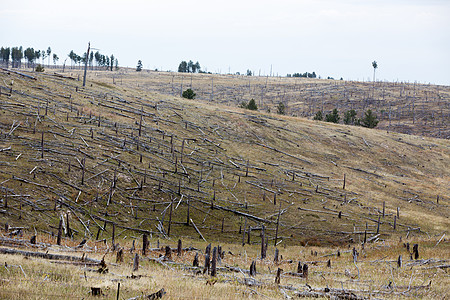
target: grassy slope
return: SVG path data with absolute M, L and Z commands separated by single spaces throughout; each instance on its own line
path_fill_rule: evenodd
M 2 149 L 11 146 L 11 150 L 1 152 L 3 185 L 10 193 L 31 195 L 18 203 L 10 196 L 8 213 L 3 218 L 19 225 L 29 218 L 58 225 L 52 217 L 62 212 L 46 211 L 38 217 L 33 211 L 40 208 L 53 208 L 55 199 L 69 201 L 73 207 L 88 208 L 93 214 L 118 213 L 117 218 L 105 218 L 154 231 L 156 220 L 172 198 L 179 203 L 178 185 L 184 198 L 192 196 L 193 220 L 204 228 L 206 236 L 219 232 L 222 218 L 226 218 L 224 239 L 239 240 L 237 232 L 245 220 L 234 214 L 210 208 L 208 204 L 215 197 L 216 204 L 272 220 L 267 226 L 272 237 L 279 207 L 288 209 L 281 217 L 281 235 L 292 234 L 294 244 L 311 236 L 327 240 L 349 241 L 352 235 L 336 235 L 335 231 L 349 232 L 363 230 L 367 221 L 373 229 L 385 201 L 386 217 L 382 219 L 381 232 L 393 234 L 393 219 L 398 206 L 400 212 L 399 231 L 420 227 L 424 232 L 439 233 L 449 228 L 448 211 L 450 156 L 448 140 L 431 139 L 348 126 L 330 124 L 212 105 L 96 83 L 82 89 L 79 82 L 43 75 L 36 81 L 1 74 L 4 83 L 14 81 L 12 97 L 1 96 L 5 108 L 2 112 Z M 298 206 L 308 209 L 342 211 L 346 216 L 340 220 L 331 215 L 299 211 Z M 174 212 L 174 222 L 185 222 L 187 207 L 185 198 Z M 172 234 L 193 235 L 193 228 L 175 224 Z M 106 206 L 115 172 L 118 179 L 110 206 Z M 81 161 L 84 156 L 86 163 L 86 182 L 81 187 Z M 50 186 L 35 186 L 10 178 L 13 176 Z M 42 129 L 45 133 L 44 159 L 41 159 L 40 142 Z M 137 139 L 141 108 L 144 113 L 141 138 Z M 24 204 L 22 220 L 15 221 L 18 212 L 10 209 L 19 208 Z M 259 223 L 249 219 L 249 226 L 258 227 Z M 9 135 L 12 124 L 21 125 Z M 344 173 L 346 177 L 346 190 L 342 189 Z M 27 207 L 27 201 L 33 201 L 37 206 Z M 136 188 L 145 178 L 142 190 Z M 273 206 L 274 192 L 278 201 Z M 36 113 L 39 109 L 40 117 L 36 122 Z M 196 139 L 187 141 L 183 147 L 183 139 Z M 62 183 L 54 174 L 70 185 Z M 82 226 L 75 219 L 74 226 Z M 292 171 L 297 174 L 292 182 Z M 163 190 L 157 190 L 161 181 Z M 41 229 L 49 230 L 43 223 Z M 89 178 L 104 171 L 101 175 Z
M 340 288 L 343 281 L 346 288 L 378 288 L 392 280 L 400 286 L 427 284 L 430 277 L 437 281 L 431 293 L 435 296 L 448 294 L 446 279 L 438 270 L 393 271 L 391 262 L 384 268 L 367 262 L 378 259 L 395 260 L 399 253 L 408 256 L 394 237 L 407 235 L 411 243 L 428 235 L 435 236 L 421 242 L 422 258 L 448 259 L 448 242 L 444 240 L 438 248 L 432 248 L 441 235 L 449 229 L 448 191 L 450 154 L 448 141 L 310 121 L 303 119 L 254 112 L 165 96 L 139 89 L 92 82 L 84 90 L 79 82 L 47 75 L 33 74 L 38 80 L 34 81 L 1 72 L 1 149 L 0 156 L 3 205 L 8 199 L 8 208 L 2 208 L 1 222 L 26 227 L 25 232 L 33 233 L 37 229 L 39 241 L 55 243 L 55 239 L 44 232 L 56 232 L 59 217 L 68 214 L 71 227 L 77 231 L 73 241 L 65 237 L 64 245 L 75 245 L 86 235 L 93 256 L 101 256 L 108 247 L 94 242 L 98 226 L 103 224 L 99 217 L 127 226 L 154 232 L 153 246 L 158 235 L 157 218 L 168 230 L 168 212 L 163 210 L 174 200 L 171 234 L 200 247 L 193 227 L 183 225 L 187 211 L 186 198 L 190 195 L 191 217 L 208 241 L 233 242 L 225 248 L 233 252 L 224 263 L 246 267 L 258 256 L 258 246 L 243 248 L 235 246 L 243 238 L 239 231 L 246 221 L 240 216 L 210 206 L 216 192 L 213 204 L 251 214 L 272 221 L 265 223 L 270 240 L 269 256 L 273 255 L 273 241 L 279 207 L 286 210 L 281 213 L 279 235 L 287 247 L 280 252 L 287 260 L 319 260 L 309 254 L 311 249 L 325 255 L 351 241 L 360 241 L 364 235 L 352 233 L 364 230 L 367 221 L 370 233 L 376 230 L 376 221 L 381 214 L 382 202 L 386 201 L 386 216 L 381 219 L 382 239 L 391 239 L 387 244 L 380 242 L 366 248 L 365 266 L 361 266 L 362 282 L 354 283 L 343 274 L 347 268 L 354 277 L 356 270 L 348 253 L 336 261 L 336 270 L 328 272 L 323 262 L 313 268 L 311 284 L 316 287 L 327 285 Z M 114 298 L 115 277 L 89 276 L 87 281 L 79 282 L 82 271 L 77 267 L 53 267 L 37 260 L 19 261 L 2 256 L 11 265 L 22 264 L 31 280 L 22 280 L 20 269 L 2 270 L 5 281 L 1 293 L 6 298 L 14 298 L 7 292 L 14 288 L 26 295 L 42 276 L 42 266 L 55 276 L 55 286 L 41 283 L 36 295 L 85 295 L 91 285 L 103 285 L 111 289 L 109 296 Z M 205 278 L 186 279 L 183 271 L 167 271 L 144 262 L 143 273 L 153 276 L 151 280 L 141 279 L 138 284 L 125 279 L 124 295 L 131 296 L 165 286 L 174 299 L 193 294 L 199 297 L 221 294 L 230 298 L 245 297 L 253 292 L 225 275 L 215 287 L 205 287 Z M 132 238 L 140 239 L 140 233 L 116 228 L 116 240 L 129 249 Z M 258 264 L 261 282 L 272 282 L 274 266 L 269 259 Z M 257 243 L 261 223 L 248 218 L 247 224 L 253 227 L 251 242 Z M 257 292 L 272 297 L 282 296 L 276 286 L 268 285 Z M 129 275 L 130 254 L 124 266 L 112 267 L 112 273 Z M 81 160 L 84 156 L 86 162 L 85 183 L 81 185 Z M 111 224 L 100 235 L 110 246 Z M 142 136 L 137 140 L 141 108 L 144 112 Z M 118 180 L 109 205 L 108 200 L 114 175 Z M 397 231 L 392 230 L 397 206 L 400 210 Z M 42 130 L 45 136 L 43 160 L 40 146 Z M 285 279 L 296 287 L 305 283 L 296 279 Z M 337 213 L 329 214 L 299 210 L 299 208 Z M 11 96 L 5 95 L 6 86 L 15 89 Z M 193 139 L 185 144 L 181 164 L 182 140 Z M 314 245 L 337 245 L 330 248 L 315 248 Z M 294 270 L 295 265 L 285 264 L 284 270 Z M 107 261 L 114 262 L 114 254 L 108 254 Z M 346 177 L 346 189 L 342 189 L 344 173 Z M 189 264 L 193 257 L 187 256 L 184 262 Z M 344 214 L 340 220 L 336 215 L 340 210 Z M 180 183 L 182 198 L 177 192 Z M 90 235 L 81 221 L 91 230 Z M 266 188 L 255 187 L 246 181 Z M 142 182 L 142 190 L 135 188 Z M 220 232 L 224 219 L 224 233 Z M 67 287 L 62 292 L 61 282 Z

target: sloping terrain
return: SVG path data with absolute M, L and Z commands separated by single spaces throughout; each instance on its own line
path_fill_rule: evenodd
M 147 233 L 160 236 L 202 236 L 207 240 L 241 241 L 243 231 L 249 234 L 253 242 L 264 224 L 269 243 L 308 244 L 350 243 L 363 238 L 365 228 L 370 235 L 380 233 L 380 238 L 400 234 L 439 234 L 449 229 L 450 145 L 448 140 L 427 138 L 364 128 L 310 121 L 305 119 L 253 112 L 150 92 L 143 86 L 124 86 L 106 83 L 92 76 L 84 89 L 80 81 L 53 73 L 31 74 L 36 80 L 15 73 L 0 70 L 0 125 L 1 139 L 0 144 L 1 222 L 11 226 L 51 233 L 56 231 L 60 219 L 69 235 L 94 239 L 109 238 L 114 230 L 116 235 Z
M 243 102 L 247 102 L 251 99 L 255 100 L 260 111 L 276 113 L 279 103 L 283 103 L 286 115 L 304 117 L 311 119 L 318 111 L 322 111 L 323 116 L 330 113 L 336 108 L 340 116 L 340 123 L 344 123 L 344 113 L 352 109 L 356 111 L 356 118 L 362 118 L 367 110 L 371 109 L 377 116 L 380 121 L 377 128 L 402 133 L 450 139 L 449 121 L 450 117 L 450 86 L 400 82 L 387 82 L 383 81 L 367 82 L 303 78 L 220 75 L 146 71 L 136 72 L 132 69 L 121 68 L 118 72 L 95 72 L 95 77 L 107 83 L 115 83 L 122 87 L 136 87 L 150 91 L 154 91 L 167 95 L 180 95 L 184 89 L 191 88 L 197 95 L 197 99 L 237 107 Z M 78 69 L 70 72 L 79 73 Z

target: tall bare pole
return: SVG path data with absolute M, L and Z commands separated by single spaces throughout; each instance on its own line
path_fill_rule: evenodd
M 87 55 L 86 53 L 85 63 L 84 74 L 83 83 L 83 87 L 85 87 L 86 80 L 87 68 L 89 58 L 90 46 L 90 41 L 88 44 Z

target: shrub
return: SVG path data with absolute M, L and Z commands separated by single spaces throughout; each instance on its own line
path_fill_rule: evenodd
M 361 120 L 361 126 L 369 128 L 375 128 L 377 125 L 379 121 L 377 118 L 377 116 L 372 113 L 371 109 L 368 109 L 365 114 L 363 118 Z
M 195 99 L 196 95 L 196 94 L 193 90 L 189 88 L 190 89 L 188 89 L 184 91 L 183 90 L 182 97 L 184 98 L 191 99 Z
M 340 118 L 338 112 L 336 108 L 334 109 L 333 110 L 331 114 L 327 114 L 325 118 L 325 121 L 328 122 L 338 123 Z
M 354 109 L 351 109 L 351 110 L 344 113 L 344 124 L 350 125 L 354 125 L 355 123 L 357 113 L 356 112 Z
M 256 103 L 254 99 L 251 99 L 247 105 L 247 109 L 252 110 L 258 110 Z
M 281 115 L 285 115 L 285 108 L 286 108 L 284 104 L 281 102 L 280 101 L 277 107 L 277 113 Z
M 317 120 L 322 121 L 323 119 L 322 111 L 318 111 L 314 117 L 313 120 Z
M 45 69 L 43 68 L 45 67 L 40 64 L 37 64 L 35 68 L 35 71 L 38 72 L 44 72 Z

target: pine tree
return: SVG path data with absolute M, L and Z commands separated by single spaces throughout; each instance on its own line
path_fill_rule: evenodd
M 256 110 L 254 111 L 258 110 L 257 105 L 254 99 L 251 99 L 247 105 L 247 109 L 252 110 Z
M 183 90 L 182 97 L 184 98 L 191 99 L 195 99 L 196 95 L 196 94 L 193 90 L 189 88 L 190 89 L 188 89 L 184 91 Z
M 323 116 L 322 111 L 318 111 L 314 117 L 313 120 L 317 120 L 321 121 L 323 120 Z
M 376 115 L 374 115 L 371 109 L 368 109 L 365 114 L 363 118 L 361 120 L 361 126 L 369 128 L 375 128 L 379 122 Z
M 281 102 L 280 101 L 277 107 L 277 113 L 281 115 L 285 115 L 285 108 L 286 108 L 284 104 Z
M 334 109 L 333 110 L 331 114 L 327 114 L 325 118 L 325 121 L 328 122 L 338 123 L 340 118 L 338 112 L 336 108 Z
M 137 73 L 138 72 L 142 71 L 142 61 L 140 60 L 138 60 L 137 66 L 136 69 Z

